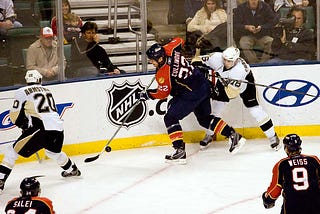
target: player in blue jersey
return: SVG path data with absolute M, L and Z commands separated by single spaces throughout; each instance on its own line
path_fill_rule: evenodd
M 20 190 L 21 195 L 20 197 L 16 197 L 9 201 L 6 206 L 5 211 L 6 214 L 25 214 L 29 213 L 36 214 L 54 214 L 55 212 L 53 208 L 52 201 L 49 199 L 45 197 L 40 197 L 41 190 L 40 185 L 40 183 L 36 178 L 40 176 L 36 176 L 32 177 L 28 177 L 24 179 L 23 180 L 20 185 Z
M 295 134 L 289 134 L 283 139 L 284 149 L 288 157 L 284 158 L 277 162 L 273 168 L 273 174 L 271 183 L 266 192 L 263 193 L 262 196 L 264 207 L 268 209 L 273 207 L 277 199 L 282 193 L 283 199 L 281 214 L 320 214 L 320 161 L 317 156 L 301 154 L 301 144 L 302 142 L 299 136 Z
M 230 147 L 229 151 L 234 154 L 239 150 L 246 140 L 224 121 L 220 118 L 211 115 L 210 96 L 210 86 L 204 75 L 199 69 L 192 66 L 181 53 L 181 49 L 184 44 L 184 40 L 180 38 L 175 38 L 170 42 L 163 46 L 157 43 L 151 46 L 146 53 L 150 61 L 156 68 L 156 80 L 159 86 L 155 89 L 150 89 L 145 92 L 140 93 L 140 100 L 155 99 L 164 99 L 171 95 L 172 97 L 168 104 L 167 112 L 164 117 L 164 122 L 167 129 L 167 132 L 175 150 L 171 155 L 165 155 L 166 162 L 178 162 L 182 164 L 186 163 L 185 143 L 183 140 L 183 132 L 180 123 L 180 121 L 192 112 L 195 114 L 198 122 L 202 127 L 210 129 L 216 133 L 219 133 L 229 138 Z

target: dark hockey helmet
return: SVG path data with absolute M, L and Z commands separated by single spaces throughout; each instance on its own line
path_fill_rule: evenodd
M 283 143 L 285 147 L 288 151 L 289 152 L 301 151 L 301 144 L 302 142 L 300 138 L 297 134 L 288 134 L 288 136 L 287 134 L 283 140 Z
M 40 182 L 35 178 L 40 176 L 38 176 L 32 176 L 34 177 L 30 177 L 24 178 L 20 185 L 20 192 L 22 196 L 37 196 L 41 193 Z
M 150 59 L 152 59 L 157 61 L 161 58 L 159 57 L 165 57 L 165 51 L 164 49 L 160 44 L 156 43 L 152 45 L 146 52 L 147 57 Z

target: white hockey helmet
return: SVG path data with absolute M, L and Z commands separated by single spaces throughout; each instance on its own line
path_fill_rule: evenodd
M 42 79 L 42 75 L 40 74 L 38 70 L 28 70 L 26 73 L 25 79 L 27 83 L 27 84 L 34 83 L 41 83 Z
M 223 51 L 223 58 L 226 60 L 234 62 L 240 57 L 240 51 L 239 49 L 232 46 L 230 47 L 229 47 Z

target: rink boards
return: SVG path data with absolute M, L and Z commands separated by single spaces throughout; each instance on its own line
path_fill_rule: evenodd
M 168 100 L 150 100 L 146 102 L 138 102 L 137 93 L 145 88 L 152 81 L 153 74 L 145 74 L 147 75 L 129 76 L 60 84 L 48 86 L 54 95 L 58 112 L 64 121 L 65 133 L 64 151 L 71 155 L 99 152 L 117 130 L 134 105 L 136 106 L 110 145 L 113 150 L 151 146 L 166 145 L 170 143 L 166 133 L 163 119 L 167 106 Z M 319 98 L 320 94 L 320 64 L 299 65 L 268 67 L 256 67 L 252 68 L 256 80 L 260 104 L 272 119 L 277 131 L 280 136 L 293 132 L 297 133 L 303 136 L 319 136 L 320 124 L 319 108 L 320 104 Z M 247 138 L 263 138 L 264 135 L 253 118 L 249 114 L 247 110 L 242 104 L 241 99 L 237 98 L 229 103 L 224 111 L 223 118 Z M 8 114 L 13 101 L 14 90 L 10 91 L 0 92 L 0 154 L 4 151 L 5 147 L 11 143 L 19 136 L 21 131 L 11 123 Z M 185 135 L 185 142 L 190 143 L 197 143 L 203 136 L 203 129 L 198 125 L 193 113 L 181 122 Z M 157 84 L 154 81 L 150 88 L 155 88 Z M 18 159 L 23 162 L 26 159 Z M 32 156 L 29 160 L 35 159 Z M 0 159 L 4 156 L 0 155 Z

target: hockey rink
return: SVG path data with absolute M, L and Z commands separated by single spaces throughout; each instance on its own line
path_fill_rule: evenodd
M 110 213 L 151 214 L 173 213 L 208 214 L 280 214 L 282 199 L 278 199 L 274 208 L 267 210 L 262 206 L 261 193 L 266 190 L 271 180 L 272 167 L 277 161 L 286 156 L 283 148 L 277 152 L 270 149 L 268 139 L 256 139 L 248 141 L 237 155 L 228 154 L 228 146 L 226 141 L 215 142 L 206 151 L 199 151 L 199 144 L 186 144 L 187 156 L 187 165 L 171 165 L 164 162 L 164 156 L 172 152 L 171 146 L 154 147 L 106 152 L 96 161 L 89 163 L 84 163 L 84 159 L 96 155 L 94 154 L 77 156 L 72 157 L 82 172 L 82 176 L 77 178 L 64 178 L 60 176 L 61 170 L 53 160 L 45 160 L 41 163 L 35 162 L 17 164 L 14 169 L 6 184 L 5 189 L 0 197 L 0 209 L 2 214 L 6 201 L 19 194 L 19 184 L 24 177 L 38 175 L 46 175 L 39 179 L 42 189 L 42 195 L 52 200 L 56 213 L 63 214 L 100 214 Z M 302 153 L 320 156 L 319 144 L 320 137 L 301 137 L 303 141 L 302 146 Z

